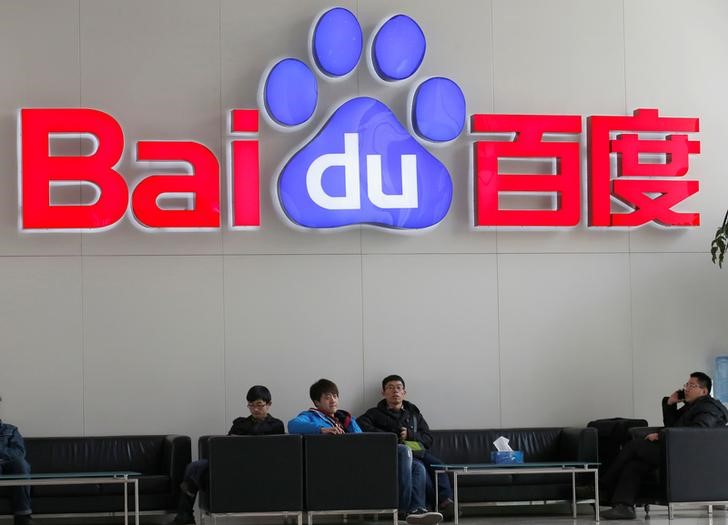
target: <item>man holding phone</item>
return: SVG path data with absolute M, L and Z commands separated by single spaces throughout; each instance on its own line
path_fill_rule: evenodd
M 634 440 L 627 443 L 603 477 L 600 482 L 607 492 L 611 492 L 612 509 L 601 514 L 606 519 L 635 519 L 634 501 L 637 496 L 643 477 L 660 465 L 660 452 L 659 441 L 661 437 L 659 432 L 647 434 L 643 440 Z M 682 390 L 677 390 L 662 400 L 663 420 L 665 427 L 716 427 L 725 426 L 728 421 L 728 411 L 721 402 L 711 397 L 712 381 L 708 375 L 702 372 L 693 372 Z M 680 402 L 684 403 L 681 408 L 676 407 Z

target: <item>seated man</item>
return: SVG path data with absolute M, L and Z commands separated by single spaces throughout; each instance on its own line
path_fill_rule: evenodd
M 651 433 L 643 439 L 630 441 L 624 447 L 600 481 L 613 508 L 601 514 L 606 519 L 635 519 L 634 503 L 642 481 L 647 474 L 658 467 L 661 459 L 660 440 L 660 433 Z M 684 386 L 684 391 L 676 391 L 662 400 L 664 427 L 716 427 L 725 426 L 728 421 L 728 412 L 722 403 L 709 395 L 712 387 L 712 380 L 703 372 L 693 372 Z M 681 400 L 685 404 L 678 410 L 677 405 Z
M 0 474 L 30 474 L 30 466 L 25 458 L 25 448 L 23 439 L 17 428 L 0 420 Z M 11 491 L 15 525 L 33 525 L 37 522 L 31 519 L 30 486 L 13 486 Z
M 425 504 L 425 493 L 432 504 L 434 500 L 434 488 L 435 478 L 433 464 L 439 464 L 443 462 L 427 450 L 433 442 L 427 423 L 417 407 L 405 399 L 406 393 L 404 379 L 398 375 L 389 375 L 382 380 L 382 399 L 377 406 L 368 410 L 358 421 L 366 432 L 390 432 L 398 435 L 401 445 L 413 449 L 413 453 L 411 482 L 407 483 L 407 473 L 400 468 L 400 509 L 409 502 L 409 508 L 405 510 L 420 514 L 426 513 Z M 453 510 L 452 492 L 447 475 L 441 475 L 437 481 L 440 500 L 440 509 L 449 514 Z M 416 469 L 426 469 L 425 487 L 420 486 Z M 441 521 L 442 516 L 438 513 L 428 513 L 438 515 Z M 413 520 L 407 522 L 418 522 Z M 409 488 L 409 498 L 407 493 Z
M 246 396 L 247 406 L 251 415 L 246 417 L 237 417 L 227 435 L 272 435 L 285 433 L 283 422 L 268 414 L 272 401 L 269 389 L 261 385 L 255 385 L 249 389 Z M 208 460 L 202 459 L 191 463 L 186 467 L 183 481 L 181 485 L 182 491 L 178 506 L 178 512 L 172 523 L 176 525 L 195 524 L 193 509 L 198 489 L 207 483 L 207 479 L 209 464 Z
M 310 387 L 309 395 L 315 407 L 302 412 L 288 422 L 288 431 L 293 434 L 330 434 L 361 433 L 361 429 L 354 418 L 348 412 L 338 409 L 339 390 L 335 383 L 326 379 L 320 379 Z

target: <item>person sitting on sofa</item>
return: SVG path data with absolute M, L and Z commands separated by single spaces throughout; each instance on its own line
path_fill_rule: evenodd
M 426 470 L 426 495 L 430 505 L 434 505 L 434 487 L 435 477 L 433 464 L 443 464 L 441 460 L 428 451 L 433 441 L 428 425 L 417 406 L 405 399 L 406 392 L 404 379 L 398 375 L 389 375 L 382 380 L 382 394 L 383 398 L 376 407 L 371 408 L 359 418 L 360 425 L 366 432 L 390 432 L 398 435 L 401 444 L 413 448 L 413 470 L 419 466 Z M 446 514 L 451 514 L 454 506 L 452 498 L 452 490 L 447 476 L 443 475 L 437 479 L 440 502 L 439 508 Z M 411 499 L 420 499 L 417 493 L 420 489 L 413 482 L 411 495 Z M 404 495 L 405 502 L 408 496 Z M 400 479 L 400 490 L 402 486 Z
M 293 434 L 329 434 L 362 433 L 361 429 L 354 418 L 346 411 L 338 409 L 339 391 L 335 383 L 327 379 L 320 379 L 310 387 L 309 393 L 314 407 L 302 412 L 288 422 L 288 431 Z
M 260 385 L 255 385 L 248 390 L 246 398 L 250 415 L 246 417 L 238 417 L 234 421 L 227 435 L 268 435 L 285 434 L 284 426 L 282 421 L 273 417 L 268 413 L 272 404 L 271 393 L 267 387 Z M 191 463 L 186 467 L 183 481 L 180 487 L 182 491 L 178 505 L 178 512 L 172 523 L 176 525 L 195 524 L 193 509 L 197 493 L 200 487 L 207 483 L 207 478 L 209 463 L 205 458 Z
M 631 440 L 624 446 L 602 478 L 600 484 L 605 490 L 605 495 L 614 507 L 601 515 L 606 519 L 612 520 L 623 519 L 635 519 L 634 503 L 644 477 L 660 465 L 661 453 L 659 442 L 661 433 L 650 433 L 644 439 Z M 683 390 L 678 390 L 662 400 L 663 421 L 665 427 L 716 427 L 725 426 L 728 421 L 728 412 L 721 402 L 711 397 L 712 379 L 704 372 L 692 372 Z M 682 401 L 684 405 L 678 410 L 677 404 Z
M 30 466 L 26 459 L 24 441 L 17 427 L 3 422 L 0 418 L 0 474 L 28 475 L 31 471 Z M 14 486 L 11 490 L 15 525 L 36 525 L 31 516 L 30 486 Z

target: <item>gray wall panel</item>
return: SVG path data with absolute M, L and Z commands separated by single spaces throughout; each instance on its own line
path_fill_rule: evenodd
M 390 85 L 375 79 L 363 61 L 349 78 L 334 83 L 319 76 L 319 104 L 310 124 L 288 133 L 260 118 L 262 228 L 253 231 L 143 232 L 125 219 L 111 232 L 28 234 L 18 232 L 16 111 L 21 107 L 94 107 L 114 115 L 126 131 L 127 150 L 119 168 L 131 184 L 150 171 L 131 161 L 136 140 L 194 140 L 209 146 L 226 172 L 227 109 L 258 107 L 258 90 L 267 67 L 287 55 L 307 60 L 311 22 L 331 4 L 324 1 L 62 0 L 6 1 L 0 4 L 0 274 L 4 300 L 2 359 L 13 364 L 0 370 L 1 417 L 20 424 L 27 434 L 182 432 L 193 436 L 226 431 L 231 419 L 247 411 L 240 401 L 250 384 L 265 383 L 273 390 L 275 415 L 286 420 L 309 405 L 308 386 L 319 377 L 331 377 L 342 389 L 342 406 L 358 414 L 379 399 L 380 378 L 391 371 L 405 375 L 411 396 L 434 426 L 580 425 L 598 417 L 637 416 L 659 422 L 659 398 L 699 368 L 711 372 L 713 357 L 727 350 L 721 338 L 727 276 L 710 263 L 709 243 L 728 206 L 723 153 L 728 134 L 727 72 L 721 66 L 728 51 L 728 8 L 723 0 L 705 0 L 688 6 L 680 1 L 472 0 L 455 2 L 347 1 L 342 4 L 358 14 L 367 41 L 380 21 L 400 11 L 416 18 L 429 45 L 421 70 L 411 80 Z M 701 211 L 702 226 L 688 231 L 665 231 L 651 225 L 628 232 L 587 230 L 585 206 L 579 228 L 560 231 L 472 231 L 471 149 L 478 137 L 466 132 L 448 146 L 427 148 L 447 166 L 453 178 L 454 198 L 450 213 L 436 229 L 411 235 L 362 227 L 326 232 L 299 231 L 280 215 L 272 190 L 282 164 L 315 134 L 337 105 L 354 96 L 372 96 L 387 104 L 403 123 L 408 119 L 408 96 L 422 79 L 435 75 L 449 76 L 463 87 L 469 113 L 624 115 L 639 107 L 657 107 L 666 116 L 700 117 L 702 152 L 691 159 L 689 177 L 700 181 L 701 191 L 678 209 Z M 586 120 L 581 140 L 582 181 L 586 181 Z M 221 177 L 223 225 L 228 215 L 226 179 Z

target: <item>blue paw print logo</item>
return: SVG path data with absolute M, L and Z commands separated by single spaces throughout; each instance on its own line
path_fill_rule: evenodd
M 314 138 L 292 156 L 278 177 L 278 196 L 284 212 L 294 223 L 311 228 L 330 228 L 356 224 L 370 224 L 389 228 L 418 229 L 435 225 L 445 217 L 451 204 L 453 187 L 447 168 L 413 137 L 384 103 L 369 97 L 361 96 L 349 100 L 336 109 Z M 263 97 L 267 114 L 281 126 L 294 128 L 310 121 L 317 107 L 318 85 L 316 76 L 310 67 L 299 59 L 285 58 L 276 63 L 265 78 Z M 458 85 L 448 78 L 434 77 L 419 83 L 411 100 L 411 122 L 415 133 L 421 140 L 439 143 L 451 141 L 461 133 L 466 119 L 464 96 Z M 315 23 L 311 46 L 316 68 L 327 78 L 336 79 L 349 75 L 359 63 L 364 47 L 361 27 L 355 15 L 346 9 L 338 7 L 326 11 Z M 373 69 L 382 80 L 393 83 L 411 78 L 422 64 L 426 49 L 425 36 L 418 24 L 408 16 L 400 14 L 387 19 L 375 34 L 370 50 Z

